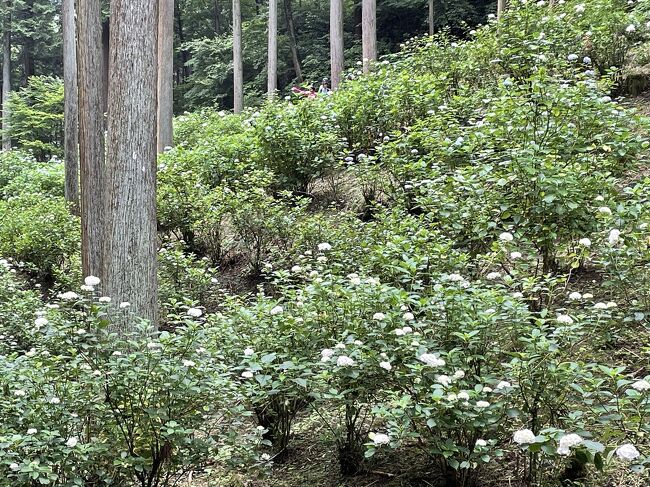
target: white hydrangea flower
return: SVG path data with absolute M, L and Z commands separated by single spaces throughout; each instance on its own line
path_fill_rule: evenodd
M 626 27 L 626 32 L 629 33 L 636 31 L 636 26 L 633 24 L 631 24 Z
M 243 352 L 245 356 L 252 356 L 254 353 L 254 349 L 250 347 L 247 347 Z
M 512 387 L 511 383 L 510 383 L 506 381 L 501 381 L 495 386 L 496 390 L 503 390 L 503 389 Z
M 319 243 L 318 246 L 317 245 L 319 251 L 328 251 L 332 249 L 331 245 L 329 243 L 325 242 L 321 243 Z
M 334 354 L 335 353 L 334 350 L 328 348 L 321 350 L 321 361 L 326 362 L 330 360 L 330 359 Z
M 346 347 L 347 346 L 343 343 L 336 343 L 338 344 L 334 347 L 337 349 L 345 349 Z
M 291 269 L 291 272 L 296 273 L 298 273 L 302 271 L 302 267 L 298 265 L 294 265 Z
M 270 312 L 271 315 L 277 315 L 283 313 L 284 310 L 283 307 L 278 305 L 271 309 Z
M 109 303 L 111 302 L 111 298 L 107 296 L 103 296 L 98 299 L 98 301 L 101 303 Z
M 570 448 L 578 445 L 582 443 L 583 438 L 577 434 L 571 433 L 572 434 L 565 435 L 560 439 L 558 448 L 557 453 L 561 455 L 566 455 L 570 454 Z
M 74 300 L 79 299 L 79 295 L 77 293 L 70 291 L 58 295 L 60 296 L 58 297 L 64 300 Z
M 517 251 L 514 251 L 510 253 L 510 254 L 511 259 L 514 260 L 521 259 L 522 257 L 522 253 Z
M 385 314 L 380 312 L 378 312 L 373 315 L 373 320 L 381 321 L 385 319 Z
M 631 386 L 632 388 L 638 391 L 645 391 L 650 390 L 650 382 L 644 379 L 634 382 Z
M 578 58 L 579 57 L 575 54 L 569 54 L 567 57 L 568 60 L 571 61 L 576 61 Z
M 512 294 L 513 298 L 514 298 L 518 299 L 523 298 L 523 293 L 519 292 L 515 292 Z
M 390 438 L 388 435 L 381 433 L 376 433 L 372 434 L 372 432 L 369 436 L 375 445 L 376 446 L 384 445 L 390 443 Z
M 453 273 L 448 275 L 448 280 L 452 282 L 459 282 L 464 281 L 464 277 L 462 275 L 455 273 Z
M 12 471 L 16 471 L 20 470 L 20 466 L 16 463 L 14 462 L 9 465 L 9 467 Z
M 599 213 L 607 215 L 611 215 L 612 213 L 611 209 L 609 207 L 603 206 L 605 207 L 600 207 L 598 210 Z
M 37 318 L 34 322 L 35 326 L 38 328 L 42 327 L 48 324 L 49 322 L 46 318 L 40 317 L 41 318 Z
M 583 295 L 583 299 L 592 299 L 594 297 L 592 293 L 584 293 Z
M 621 234 L 620 230 L 616 229 L 612 229 L 609 233 L 608 237 L 608 241 L 610 245 L 614 245 L 620 241 L 620 234 Z
M 481 408 L 481 409 L 486 408 L 490 406 L 490 403 L 486 401 L 479 401 L 476 403 L 476 407 Z
M 582 246 L 587 248 L 591 247 L 592 242 L 591 241 L 589 238 L 581 238 L 578 243 Z
M 622 460 L 628 461 L 632 461 L 639 457 L 640 453 L 634 445 L 628 443 L 618 447 L 615 452 L 618 458 Z
M 645 317 L 645 314 L 642 312 L 635 312 L 634 315 L 634 320 L 637 321 L 643 321 Z
M 515 432 L 513 436 L 513 441 L 518 444 L 533 444 L 535 441 L 535 434 L 531 430 L 527 429 L 523 429 Z
M 119 304 L 119 308 L 121 309 L 125 309 L 130 307 L 130 303 L 128 302 L 122 302 Z
M 583 13 L 585 10 L 585 5 L 586 4 L 582 3 L 575 6 L 575 11 L 578 13 Z
M 567 324 L 572 324 L 573 322 L 573 320 L 569 315 L 561 314 L 557 316 L 556 320 L 560 323 Z
M 514 236 L 509 232 L 504 232 L 499 235 L 499 239 L 506 242 L 510 242 L 514 240 Z
M 337 358 L 337 366 L 342 367 L 354 366 L 356 363 L 353 359 L 347 356 L 343 355 L 342 355 Z
M 403 316 L 403 320 L 408 321 L 410 321 L 414 320 L 414 316 L 413 313 L 409 312 L 405 312 Z
M 469 394 L 465 391 L 462 391 L 458 393 L 458 398 L 459 400 L 468 401 L 470 398 Z
M 607 304 L 606 304 L 602 302 L 597 302 L 599 303 L 595 303 L 594 306 L 595 309 L 607 309 Z
M 68 439 L 66 443 L 66 446 L 70 448 L 74 448 L 78 443 L 78 439 L 76 437 L 72 437 Z
M 438 358 L 435 354 L 424 353 L 418 357 L 419 360 L 428 365 L 434 367 L 444 366 L 447 363 L 442 359 Z
M 465 373 L 464 371 L 459 369 L 454 372 L 453 377 L 456 380 L 461 379 L 465 377 Z
M 50 404 L 54 404 L 54 405 L 62 403 L 61 402 L 61 400 L 57 397 L 52 397 L 49 401 Z
M 450 377 L 446 375 L 441 375 L 437 377 L 437 382 L 441 384 L 446 387 L 450 385 L 452 381 Z
M 241 377 L 249 379 L 254 377 L 254 375 L 252 371 L 244 371 L 241 373 Z
M 87 276 L 84 280 L 84 284 L 87 286 L 95 286 L 99 285 L 101 281 L 98 277 L 90 275 L 91 276 Z
M 33 435 L 38 433 L 38 430 L 34 428 L 30 428 L 27 430 L 27 434 L 29 435 Z
M 606 303 L 606 307 L 609 309 L 610 308 L 616 308 L 618 306 L 616 302 L 610 301 Z
M 488 274 L 487 274 L 486 278 L 489 280 L 495 280 L 500 278 L 501 276 L 502 275 L 498 272 L 492 272 Z
M 477 439 L 476 442 L 476 446 L 479 447 L 486 447 L 487 445 L 487 441 L 483 439 Z
M 195 362 L 190 360 L 185 359 L 181 361 L 184 367 L 192 367 L 196 366 L 196 364 Z
M 19 397 L 24 397 L 26 395 L 25 391 L 21 390 L 15 390 L 14 392 L 14 396 Z
M 379 365 L 381 368 L 386 370 L 389 371 L 392 369 L 392 365 L 387 361 L 381 361 Z
M 85 285 L 81 285 L 80 288 L 81 290 L 86 292 L 90 292 L 94 291 L 95 288 L 92 286 Z
M 191 317 L 197 318 L 202 316 L 203 314 L 202 310 L 201 309 L 192 307 L 187 310 L 187 315 L 189 315 Z
M 569 295 L 569 299 L 573 301 L 579 300 L 582 298 L 582 294 L 578 292 L 571 292 Z
M 409 326 L 404 326 L 402 329 L 402 330 L 405 335 L 413 332 L 413 329 Z
M 399 328 L 394 330 L 395 335 L 400 336 L 404 336 L 405 334 L 404 330 L 401 328 Z

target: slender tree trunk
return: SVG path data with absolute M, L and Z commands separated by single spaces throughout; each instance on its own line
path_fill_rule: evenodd
M 79 129 L 79 155 L 81 198 L 82 252 L 82 265 L 84 276 L 94 275 L 103 279 L 103 253 L 105 213 L 104 208 L 104 167 L 105 163 L 104 144 L 104 79 L 103 72 L 104 58 L 102 49 L 101 0 L 77 0 L 77 49 Z
M 218 0 L 213 0 L 213 23 L 214 31 L 217 36 L 221 34 L 221 8 L 220 4 Z
M 35 43 L 33 37 L 29 36 L 24 36 L 21 55 L 22 55 L 23 69 L 21 80 L 21 86 L 27 86 L 30 77 L 35 76 L 34 57 L 34 47 Z M 29 22 L 34 18 L 34 0 L 26 0 L 24 3 L 24 8 L 22 11 L 24 21 Z
M 111 28 L 108 125 L 106 239 L 105 284 L 107 294 L 116 302 L 130 302 L 134 313 L 156 325 L 158 316 L 156 189 L 157 74 L 158 0 L 112 0 L 111 5 Z M 132 329 L 133 320 L 117 323 L 116 328 L 122 332 Z
M 505 10 L 506 4 L 506 0 L 497 0 L 497 18 L 500 18 L 503 13 Z
M 344 33 L 343 22 L 344 22 L 343 7 L 343 0 L 330 0 L 330 45 L 331 67 L 331 81 L 332 89 L 337 89 L 342 79 L 342 74 L 344 70 L 344 41 L 343 37 Z
M 175 11 L 177 23 L 179 39 L 179 42 L 182 47 L 185 41 L 183 25 L 182 18 L 182 13 L 180 7 L 179 2 L 175 2 Z M 181 49 L 181 60 L 182 64 L 181 69 L 182 76 L 181 83 L 184 83 L 190 74 L 187 64 L 189 60 L 189 52 L 185 49 Z
M 428 19 L 429 35 L 433 35 L 434 33 L 434 1 L 436 0 L 428 0 Z
M 3 150 L 10 150 L 12 146 L 10 132 L 10 126 L 11 114 L 9 100 L 11 89 L 11 0 L 6 0 L 5 5 L 6 11 L 3 26 L 4 30 L 3 35 L 3 55 L 2 78 L 2 126 L 3 130 L 2 139 L 2 146 Z
M 286 26 L 289 36 L 289 43 L 292 56 L 292 60 L 294 68 L 295 76 L 298 82 L 302 83 L 303 79 L 301 64 L 298 51 L 297 40 L 295 29 L 291 0 L 283 0 Z
M 159 0 L 158 39 L 158 121 L 157 145 L 158 153 L 162 152 L 165 148 L 173 146 L 173 56 L 174 12 L 174 0 Z
M 233 72 L 234 100 L 234 113 L 240 113 L 243 109 L 243 66 L 242 43 L 241 7 L 241 0 L 233 0 L 232 6 L 233 24 L 233 64 L 234 68 Z
M 75 9 L 74 0 L 62 0 L 63 49 L 64 77 L 64 122 L 65 126 L 64 145 L 65 179 L 65 198 L 72 206 L 73 212 L 77 213 L 79 202 L 79 178 L 78 145 L 79 132 L 78 125 L 78 100 L 77 77 L 76 42 Z
M 267 93 L 269 98 L 271 99 L 275 96 L 277 89 L 277 0 L 269 0 L 268 27 L 268 52 L 267 75 Z
M 362 0 L 362 41 L 363 63 L 363 68 L 364 72 L 368 73 L 372 62 L 376 61 L 377 57 L 376 36 L 376 0 Z
M 107 127 L 107 121 L 106 116 L 108 109 L 108 96 L 109 74 L 110 54 L 109 50 L 110 38 L 110 19 L 106 19 L 102 25 L 102 63 L 101 72 L 102 80 L 101 78 L 102 94 L 102 102 L 103 126 L 105 131 Z

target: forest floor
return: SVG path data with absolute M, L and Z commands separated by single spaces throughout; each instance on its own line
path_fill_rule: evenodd
M 303 414 L 295 419 L 290 448 L 282 462 L 273 463 L 270 469 L 255 476 L 251 474 L 217 471 L 192 475 L 181 483 L 182 487 L 401 487 L 444 487 L 448 485 L 438 469 L 433 465 L 424 461 L 424 456 L 415 448 L 405 448 L 377 454 L 362 473 L 352 476 L 345 476 L 340 473 L 337 458 L 337 446 L 328 429 L 318 415 Z M 506 457 L 503 462 L 491 464 L 482 471 L 476 487 L 522 487 L 521 475 L 517 475 L 519 467 Z M 605 481 L 587 478 L 580 485 L 587 487 L 648 487 L 648 478 L 629 473 L 625 466 L 609 472 Z M 639 349 L 623 346 L 612 352 L 618 362 L 635 362 L 638 367 Z M 643 114 L 650 117 L 650 90 L 627 101 L 636 108 Z M 629 176 L 629 181 L 650 176 L 650 163 Z M 578 280 L 585 280 L 586 285 L 593 284 L 594 276 L 586 274 Z M 241 280 L 241 276 L 231 276 L 233 283 Z M 229 275 L 242 270 L 234 268 Z M 640 343 L 635 338 L 631 343 Z M 539 487 L 554 487 L 554 484 Z

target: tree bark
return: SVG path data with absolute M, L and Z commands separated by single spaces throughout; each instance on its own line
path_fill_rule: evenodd
M 2 137 L 2 146 L 3 150 L 10 150 L 12 146 L 11 142 L 10 129 L 11 112 L 10 108 L 9 99 L 11 91 L 11 4 L 11 0 L 6 0 L 5 5 L 6 10 L 5 17 L 3 24 L 3 55 L 2 78 L 2 126 L 3 130 Z
M 110 17 L 102 23 L 102 42 L 101 46 L 102 50 L 102 69 L 101 73 L 102 79 L 101 81 L 102 85 L 102 110 L 104 131 L 107 129 L 107 123 L 106 114 L 108 110 L 108 95 L 109 73 L 110 54 L 109 50 L 110 38 Z
M 213 0 L 213 23 L 214 31 L 217 36 L 221 34 L 221 23 L 222 25 L 221 19 L 222 15 L 221 14 L 221 8 L 220 4 L 218 0 Z
M 33 37 L 28 35 L 23 37 L 23 43 L 21 52 L 23 65 L 23 70 L 21 80 L 21 86 L 28 86 L 29 78 L 35 75 L 34 56 L 34 47 L 35 43 Z M 34 4 L 34 0 L 28 0 L 24 2 L 23 19 L 25 21 L 30 22 L 34 16 L 33 8 Z
M 106 292 L 115 302 L 129 302 L 135 314 L 156 325 L 158 316 L 156 186 L 157 75 L 158 0 L 112 0 L 111 5 L 111 23 L 107 171 L 107 221 L 105 279 Z M 132 331 L 133 319 L 115 324 L 116 332 Z
M 189 52 L 185 49 L 181 49 L 181 61 L 182 65 L 180 68 L 180 78 L 179 83 L 184 83 L 190 74 L 189 67 L 186 65 L 189 60 Z M 181 46 L 185 43 L 185 39 L 182 18 L 182 11 L 181 13 L 179 2 L 175 2 L 175 12 L 177 23 L 178 32 L 179 38 L 179 42 Z
M 497 18 L 499 19 L 502 15 L 505 10 L 506 4 L 506 0 L 497 0 Z
M 343 0 L 330 0 L 330 46 L 331 68 L 331 83 L 332 89 L 337 89 L 341 82 L 344 69 L 344 29 Z
M 267 92 L 269 99 L 274 98 L 277 90 L 277 0 L 269 0 L 268 27 L 268 51 L 267 74 Z
M 428 19 L 429 35 L 433 35 L 434 33 L 434 1 L 436 0 L 428 0 Z
M 369 72 L 371 64 L 377 59 L 376 34 L 376 0 L 362 0 L 362 41 L 363 63 L 363 69 L 365 73 Z
M 78 124 L 78 100 L 77 77 L 76 42 L 75 9 L 74 0 L 62 0 L 63 51 L 64 77 L 64 122 L 65 126 L 64 145 L 65 180 L 65 198 L 71 205 L 74 213 L 78 213 L 79 197 L 79 181 L 78 142 L 79 133 Z
M 158 153 L 163 152 L 165 148 L 173 146 L 173 77 L 174 73 L 173 60 L 174 55 L 173 46 L 174 24 L 174 0 L 159 0 L 158 40 L 158 122 L 157 143 Z
M 81 191 L 82 267 L 84 276 L 94 275 L 103 279 L 103 253 L 105 213 L 104 208 L 104 168 L 105 164 L 104 143 L 104 86 L 102 41 L 101 6 L 100 0 L 77 0 L 77 38 L 79 133 L 79 158 Z
M 298 51 L 297 40 L 295 29 L 291 0 L 283 0 L 286 26 L 289 36 L 289 43 L 292 56 L 292 60 L 296 79 L 301 83 L 303 82 L 303 78 L 300 59 Z
M 233 24 L 233 80 L 234 92 L 233 96 L 234 108 L 234 113 L 240 113 L 243 109 L 243 65 L 242 42 L 241 7 L 241 0 L 233 0 L 232 6 Z

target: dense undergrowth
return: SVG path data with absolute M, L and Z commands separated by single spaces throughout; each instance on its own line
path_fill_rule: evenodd
M 648 480 L 650 419 L 647 316 L 650 311 L 650 218 L 647 177 L 648 122 L 622 100 L 612 100 L 631 52 L 645 38 L 646 7 L 610 0 L 516 3 L 497 27 L 493 19 L 463 42 L 440 36 L 408 42 L 402 54 L 377 64 L 369 76 L 354 74 L 335 95 L 317 100 L 282 100 L 237 116 L 207 110 L 179 117 L 176 128 L 177 147 L 160 157 L 159 204 L 161 302 L 166 332 L 118 337 L 107 331 L 116 314 L 129 313 L 129 303 L 112 303 L 92 277 L 79 290 L 79 229 L 63 202 L 61 163 L 36 163 L 26 153 L 3 153 L 0 160 L 0 256 L 0 356 L 0 485 L 170 485 L 184 474 L 220 464 L 251 473 L 281 461 L 291 447 L 291 426 L 298 413 L 319 417 L 336 445 L 341 472 L 351 475 L 371 468 L 390 451 L 414 451 L 422 463 L 433 465 L 448 485 L 473 486 L 506 472 L 521 485 L 592 485 L 623 467 Z

